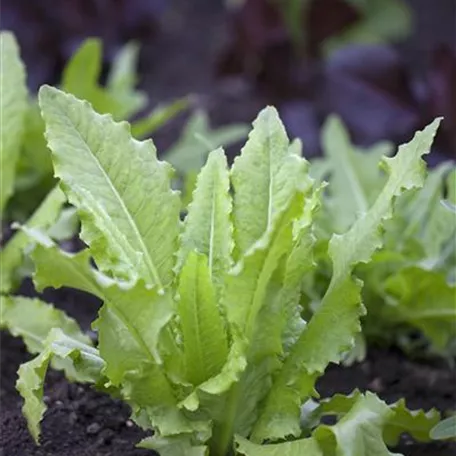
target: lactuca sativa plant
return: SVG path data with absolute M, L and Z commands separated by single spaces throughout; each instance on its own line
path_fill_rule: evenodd
M 49 286 L 78 288 L 99 297 L 104 303 L 93 326 L 99 334 L 96 347 L 60 311 L 50 312 L 45 302 L 33 301 L 34 313 L 44 316 L 24 323 L 16 305 L 30 305 L 20 297 L 5 298 L 3 324 L 26 339 L 27 344 L 38 356 L 20 367 L 17 387 L 25 401 L 23 410 L 34 438 L 39 440 L 39 423 L 46 409 L 42 399 L 45 373 L 49 364 L 64 370 L 70 379 L 93 383 L 97 388 L 121 397 L 131 406 L 134 420 L 144 428 L 154 430 L 154 436 L 141 441 L 140 446 L 157 450 L 162 455 L 263 455 L 390 454 L 386 445 L 394 445 L 403 431 L 423 441 L 439 419 L 437 412 L 409 412 L 402 401 L 389 406 L 370 393 L 337 396 L 301 410 L 315 395 L 315 382 L 330 362 L 339 362 L 342 353 L 352 346 L 364 310 L 361 300 L 361 283 L 353 274 L 354 266 L 367 261 L 382 244 L 381 226 L 391 215 L 395 197 L 423 184 L 425 169 L 421 156 L 428 153 L 439 122 L 435 121 L 392 157 L 382 161 L 389 175 L 375 203 L 345 233 L 333 236 L 327 250 L 333 263 L 332 279 L 320 306 L 308 322 L 300 318 L 301 281 L 313 269 L 314 221 L 322 189 L 309 178 L 309 163 L 299 155 L 299 143 L 290 143 L 274 108 L 267 108 L 259 114 L 242 152 L 229 170 L 223 150 L 212 151 L 200 173 L 185 220 L 181 224 L 179 194 L 170 187 L 172 168 L 157 159 L 153 142 L 132 140 L 128 123 L 115 123 L 110 116 L 96 114 L 89 104 L 50 87 L 42 87 L 39 98 L 56 175 L 70 203 L 77 208 L 82 224 L 81 238 L 89 248 L 73 255 L 62 251 L 38 229 L 22 227 L 35 244 L 32 256 L 36 269 L 34 279 L 38 291 Z M 323 415 L 336 416 L 335 426 L 318 424 Z
M 433 439 L 438 440 L 452 439 L 456 439 L 456 415 L 453 415 L 441 421 L 431 430 L 430 435 Z
M 338 49 L 352 45 L 386 44 L 403 40 L 411 33 L 413 22 L 413 16 L 410 7 L 402 0 L 366 1 L 348 0 L 344 2 L 348 8 L 353 8 L 358 19 L 347 25 L 337 34 L 332 33 L 321 42 L 320 51 L 327 56 Z M 281 2 L 276 2 L 282 16 L 285 25 L 294 45 L 299 49 L 306 49 L 312 37 L 307 36 L 311 33 L 309 20 L 311 16 L 312 4 L 319 0 L 288 0 Z
M 12 33 L 4 31 L 0 33 L 2 52 L 1 57 L 2 84 L 0 88 L 2 95 L 2 141 L 8 154 L 1 154 L 4 162 L 8 157 L 8 163 L 2 164 L 2 171 L 4 175 L 0 209 L 3 209 L 8 199 L 13 196 L 9 209 L 9 218 L 23 221 L 37 206 L 54 185 L 50 155 L 43 135 L 44 126 L 35 97 L 28 93 L 26 86 L 26 72 L 15 37 Z M 147 95 L 142 91 L 137 89 L 138 76 L 136 70 L 139 51 L 139 46 L 132 42 L 122 47 L 114 59 L 104 85 L 100 82 L 103 58 L 103 47 L 100 39 L 90 38 L 83 42 L 67 63 L 61 75 L 59 86 L 64 90 L 90 102 L 97 112 L 110 114 L 117 120 L 136 118 L 132 124 L 132 134 L 138 138 L 147 137 L 190 105 L 190 98 L 186 97 L 167 104 L 157 106 L 149 112 L 144 113 L 149 103 Z
M 0 111 L 2 115 L 2 123 L 0 131 L 0 142 L 1 152 L 0 159 L 1 169 L 0 192 L 0 216 L 3 221 L 3 213 L 7 202 L 13 193 L 15 168 L 18 160 L 20 149 L 20 139 L 23 133 L 27 106 L 27 92 L 25 78 L 25 71 L 22 63 L 19 57 L 19 52 L 16 41 L 12 35 L 2 33 L 0 36 L 1 53 L 0 54 L 0 76 L 1 84 Z
M 382 248 L 374 254 L 369 264 L 360 265 L 355 273 L 364 281 L 363 300 L 369 309 L 363 323 L 363 334 L 368 342 L 379 341 L 399 344 L 405 349 L 423 353 L 426 343 L 430 344 L 430 353 L 451 356 L 456 340 L 456 242 L 456 217 L 450 206 L 456 203 L 456 170 L 454 162 L 446 162 L 431 170 L 426 177 L 423 187 L 400 196 L 396 202 L 393 218 L 385 224 Z M 380 143 L 367 150 L 357 149 L 351 142 L 348 134 L 340 120 L 331 116 L 324 127 L 322 141 L 325 155 L 313 163 L 312 173 L 318 181 L 325 177 L 329 182 L 322 199 L 322 208 L 316 222 L 317 249 L 315 254 L 318 267 L 306 277 L 304 306 L 311 309 L 317 307 L 323 296 L 331 275 L 331 260 L 327 253 L 327 247 L 333 233 L 343 233 L 355 223 L 360 214 L 365 214 L 381 192 L 388 178 L 387 174 L 377 166 L 381 155 L 392 155 L 392 144 Z M 359 358 L 363 356 L 363 339 L 359 336 L 357 350 L 351 354 Z M 426 338 L 409 337 L 418 331 Z
M 0 137 L 0 218 L 3 229 L 5 210 L 8 202 L 15 192 L 16 170 L 20 157 L 27 125 L 27 115 L 29 108 L 29 104 L 24 66 L 20 59 L 18 46 L 13 35 L 2 31 L 0 35 L 1 50 L 0 55 L 0 110 L 1 114 Z M 28 243 L 27 237 L 21 233 L 17 233 L 0 252 L 0 292 L 4 293 L 12 290 L 17 282 L 17 272 L 22 263 L 22 253 L 24 248 Z M 29 226 L 37 228 L 46 229 L 55 223 L 58 218 L 65 200 L 64 194 L 58 189 L 54 189 L 43 202 L 41 206 L 29 220 Z

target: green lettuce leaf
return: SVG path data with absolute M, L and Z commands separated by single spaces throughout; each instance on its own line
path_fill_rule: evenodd
M 233 396 L 225 395 L 235 383 L 240 381 L 241 377 L 247 366 L 247 361 L 245 356 L 246 342 L 239 334 L 236 334 L 229 351 L 226 362 L 218 373 L 201 384 L 179 404 L 189 411 L 204 411 L 209 413 L 216 422 L 224 421 L 226 414 L 226 406 L 230 407 L 230 400 Z
M 188 256 L 181 273 L 178 291 L 180 296 L 177 308 L 183 338 L 184 354 L 187 380 L 194 385 L 199 385 L 219 373 L 226 361 L 228 353 L 227 336 L 217 303 L 215 291 L 211 279 L 210 264 L 205 256 L 191 252 Z
M 323 43 L 323 51 L 327 55 L 349 44 L 358 44 L 362 45 L 371 44 L 382 44 L 390 42 L 396 42 L 405 38 L 411 33 L 413 25 L 413 15 L 410 6 L 403 0 L 348 0 L 348 3 L 355 8 L 360 18 L 351 25 L 347 27 L 339 34 L 326 39 Z
M 400 147 L 396 156 L 392 158 L 384 158 L 383 165 L 390 175 L 376 201 L 366 214 L 362 215 L 344 235 L 333 235 L 329 247 L 329 252 L 333 265 L 333 272 L 330 284 L 320 305 L 291 351 L 267 398 L 262 415 L 256 425 L 253 434 L 253 440 L 280 439 L 290 435 L 300 435 L 299 412 L 300 405 L 312 394 L 315 381 L 330 362 L 339 362 L 341 353 L 351 347 L 356 333 L 360 331 L 359 317 L 364 313 L 360 295 L 361 283 L 352 277 L 353 268 L 359 263 L 367 263 L 375 250 L 382 246 L 381 228 L 383 221 L 391 217 L 394 200 L 403 192 L 423 185 L 425 165 L 421 155 L 428 154 L 439 124 L 438 119 L 422 131 L 417 133 L 409 144 Z
M 0 58 L 0 78 L 1 82 L 0 89 L 0 110 L 1 114 L 0 137 L 1 150 L 0 159 L 1 176 L 0 197 L 0 217 L 1 217 L 7 202 L 13 193 L 16 170 L 16 164 L 18 160 L 21 144 L 23 139 L 24 123 L 27 110 L 27 97 L 26 78 L 24 66 L 20 58 L 18 46 L 14 35 L 8 32 L 0 32 L 0 45 L 1 49 Z
M 324 188 L 320 185 L 305 202 L 304 212 L 300 220 L 295 224 L 294 231 L 294 245 L 286 264 L 285 276 L 279 297 L 281 309 L 284 314 L 284 327 L 277 325 L 282 335 L 282 343 L 285 354 L 288 354 L 292 347 L 298 339 L 306 323 L 302 318 L 302 308 L 300 304 L 302 288 L 302 280 L 312 269 L 315 266 L 313 254 L 316 239 L 313 233 L 313 224 L 315 215 L 320 208 L 321 190 Z
M 411 435 L 417 440 L 425 442 L 430 440 L 429 432 L 439 420 L 439 414 L 434 410 L 426 413 L 421 410 L 411 412 L 407 409 L 403 400 L 391 405 L 387 405 L 371 393 L 362 394 L 356 390 L 351 396 L 338 395 L 322 401 L 317 410 L 311 413 L 319 421 L 323 415 L 333 415 L 337 416 L 337 423 L 333 425 L 317 425 L 311 437 L 294 441 L 268 445 L 256 444 L 238 436 L 236 438 L 239 452 L 248 456 L 263 455 L 288 454 L 292 456 L 305 454 L 361 456 L 368 455 L 392 455 L 386 445 L 397 445 L 400 435 L 405 432 Z
M 86 344 L 90 344 L 90 338 L 82 333 L 76 321 L 66 315 L 63 311 L 59 310 L 37 298 L 29 298 L 21 296 L 8 296 L 0 295 L 0 329 L 7 329 L 13 336 L 22 338 L 29 352 L 35 354 L 40 352 L 44 349 L 46 338 L 52 329 L 58 328 L 64 332 L 67 336 Z M 23 317 L 27 314 L 27 318 Z
M 144 138 L 150 135 L 181 113 L 189 108 L 191 100 L 189 97 L 184 97 L 174 101 L 156 106 L 150 113 L 139 119 L 132 122 L 131 127 L 131 131 L 133 136 L 138 139 Z
M 122 103 L 124 100 L 113 95 L 99 84 L 99 79 L 101 74 L 102 60 L 102 44 L 100 40 L 95 38 L 89 38 L 79 47 L 65 67 L 63 72 L 61 84 L 63 90 L 72 94 L 78 98 L 88 100 L 92 105 L 96 111 L 103 114 L 108 113 L 112 114 L 115 119 L 119 120 L 125 118 L 125 109 Z M 114 80 L 117 85 L 119 80 Z
M 49 146 L 52 151 L 56 175 L 62 180 L 62 187 L 71 203 L 77 207 L 82 223 L 81 237 L 91 248 L 91 253 L 102 272 L 126 279 L 136 276 L 142 278 L 149 284 L 164 288 L 173 278 L 174 254 L 177 240 L 179 217 L 179 199 L 177 194 L 170 189 L 170 166 L 157 160 L 156 151 L 151 141 L 139 142 L 132 139 L 127 124 L 114 123 L 111 117 L 97 114 L 92 109 L 89 104 L 45 85 L 40 91 L 40 104 L 46 124 L 46 133 Z M 125 163 L 121 158 L 127 155 L 128 159 Z
M 64 286 L 83 290 L 96 296 L 105 302 L 99 313 L 99 318 L 93 324 L 99 331 L 99 346 L 100 354 L 106 362 L 106 375 L 114 385 L 119 385 L 126 374 L 143 363 L 161 363 L 161 357 L 158 350 L 160 334 L 171 318 L 174 312 L 169 296 L 147 286 L 141 281 L 136 283 L 128 282 L 115 282 L 90 266 L 90 250 L 84 250 L 73 255 L 62 251 L 46 236 L 36 231 L 24 228 L 26 232 L 36 244 L 31 255 L 36 267 L 33 281 L 39 291 L 47 287 L 59 288 Z M 119 344 L 123 349 L 118 349 Z
M 105 304 L 100 311 L 98 320 L 93 323 L 99 331 L 99 348 L 101 355 L 106 362 L 106 374 L 113 384 L 118 385 L 127 372 L 136 368 L 143 362 L 161 362 L 161 357 L 157 349 L 160 333 L 172 317 L 174 310 L 168 295 L 158 292 L 156 288 L 147 287 L 143 282 L 117 282 L 103 275 L 90 265 L 90 253 L 86 249 L 74 255 L 62 251 L 48 238 L 38 232 L 25 229 L 28 234 L 37 244 L 31 254 L 36 267 L 34 281 L 38 290 L 42 290 L 47 287 L 59 288 L 63 286 L 84 290 L 102 299 Z M 116 348 L 121 344 L 122 350 Z
M 24 223 L 30 216 L 56 184 L 56 180 L 53 177 L 53 172 L 51 156 L 44 137 L 44 124 L 38 104 L 34 98 L 28 103 L 24 129 L 23 141 L 16 169 L 17 173 L 15 184 L 14 195 L 11 201 L 9 219 Z
M 455 166 L 449 174 L 448 173 L 446 184 L 447 192 L 447 196 L 448 200 L 454 204 L 456 204 L 456 168 Z
M 436 425 L 431 431 L 431 436 L 434 440 L 451 439 L 449 438 L 456 439 L 456 414 L 444 420 Z
M 70 239 L 79 231 L 79 221 L 75 207 L 64 207 L 61 211 L 57 219 L 47 231 L 47 234 L 53 239 L 57 241 L 62 241 Z
M 297 186 L 304 188 L 309 187 L 310 183 L 307 174 L 308 163 L 295 154 L 289 152 L 289 142 L 284 127 L 279 118 L 277 111 L 273 108 L 265 108 L 253 123 L 253 130 L 249 133 L 249 138 L 240 155 L 235 159 L 231 173 L 231 179 L 234 192 L 233 213 L 234 235 L 237 257 L 247 252 L 265 233 L 270 231 L 273 224 L 295 191 Z
M 35 266 L 35 270 L 33 276 L 33 280 L 37 291 L 42 292 L 45 288 L 50 287 L 57 289 L 63 287 L 67 287 L 82 290 L 92 294 L 101 299 L 105 299 L 105 291 L 102 285 L 108 285 L 110 281 L 93 268 L 90 263 L 91 258 L 89 250 L 83 250 L 75 254 L 67 253 L 62 250 L 47 236 L 38 230 L 23 227 L 22 229 L 25 235 L 29 237 L 30 242 L 34 242 L 34 246 L 31 252 L 31 257 Z
M 393 324 L 406 323 L 421 330 L 438 349 L 444 349 L 450 341 L 456 337 L 456 285 L 449 285 L 444 274 L 426 270 L 416 267 L 409 267 L 401 270 L 398 274 L 391 277 L 385 282 L 385 291 L 394 300 L 383 308 L 382 317 Z
M 388 449 L 382 437 L 382 429 L 391 418 L 394 413 L 387 405 L 371 393 L 366 393 L 366 396 L 360 395 L 354 404 L 345 416 L 339 420 L 337 424 L 330 426 L 322 425 L 318 427 L 314 433 L 314 437 L 318 440 L 321 446 L 324 450 L 324 454 L 335 454 L 343 456 L 362 456 L 366 455 L 381 456 L 387 456 L 394 455 Z
M 233 245 L 232 236 L 232 226 L 230 218 L 231 210 L 231 198 L 229 194 L 229 176 L 226 159 L 224 152 L 220 149 L 210 153 L 206 164 L 201 171 L 198 178 L 192 201 L 189 206 L 182 235 L 181 242 L 180 262 L 184 262 L 189 252 L 195 250 L 207 256 L 210 277 L 219 291 L 224 275 L 232 265 L 231 254 Z
M 214 129 L 210 128 L 208 115 L 203 111 L 197 110 L 192 115 L 185 126 L 178 141 L 166 152 L 165 157 L 168 162 L 180 173 L 185 174 L 191 171 L 197 171 L 204 165 L 207 156 L 209 152 L 223 146 L 226 147 L 243 139 L 247 133 L 247 129 L 245 125 L 241 124 L 232 124 L 227 126 Z
M 383 156 L 390 156 L 393 149 L 390 143 L 379 143 L 368 150 L 361 150 L 354 147 L 351 142 L 347 131 L 339 118 L 331 115 L 326 122 L 323 129 L 322 138 L 323 148 L 331 176 L 330 197 L 328 204 L 330 205 L 332 222 L 332 230 L 336 232 L 344 232 L 353 224 L 359 215 L 366 213 L 380 192 L 386 180 L 386 175 L 378 168 L 378 164 Z
M 0 291 L 4 293 L 13 291 L 19 281 L 16 279 L 17 271 L 23 262 L 24 250 L 30 242 L 26 234 L 18 230 L 14 235 L 0 252 Z M 26 223 L 28 227 L 33 228 L 47 229 L 57 220 L 61 209 L 66 200 L 65 194 L 57 187 L 48 194 L 46 198 Z
M 383 432 L 383 436 L 388 445 L 397 445 L 402 434 L 406 433 L 413 437 L 416 441 L 423 442 L 427 442 L 431 440 L 430 433 L 432 429 L 440 419 L 440 414 L 437 410 L 433 409 L 426 412 L 422 410 L 409 410 L 406 405 L 405 400 L 403 399 L 389 406 L 394 413 L 386 424 Z
M 268 230 L 252 247 L 239 263 L 230 272 L 226 279 L 224 300 L 228 319 L 232 325 L 241 328 L 246 337 L 250 341 L 256 328 L 257 316 L 267 298 L 268 286 L 270 280 L 281 261 L 293 247 L 293 223 L 302 216 L 304 204 L 304 191 L 298 189 L 274 220 L 274 224 Z M 281 351 L 281 339 L 278 339 L 278 350 Z
M 140 91 L 134 90 L 138 80 L 136 69 L 138 64 L 139 46 L 137 43 L 131 42 L 123 46 L 115 56 L 107 81 L 106 88 L 118 102 L 123 111 L 119 114 L 119 118 L 127 118 L 137 113 L 144 108 L 147 103 L 147 95 Z
M 93 90 L 97 87 L 99 78 L 101 71 L 102 47 L 101 43 L 99 39 L 92 38 L 85 41 L 73 55 L 71 59 L 67 64 L 63 72 L 61 84 L 63 89 L 73 94 L 78 97 L 85 98 L 91 98 Z
M 423 188 L 399 199 L 397 207 L 397 215 L 389 225 L 386 234 L 386 244 L 389 249 L 394 250 L 402 249 L 411 257 L 413 253 L 416 259 L 421 256 L 422 263 L 428 268 L 438 267 L 441 260 L 442 251 L 446 248 L 449 243 L 453 245 L 453 238 L 456 233 L 453 216 L 440 202 L 446 190 L 445 178 L 455 168 L 451 162 L 445 162 L 429 172 Z M 413 242 L 418 243 L 422 250 L 422 254 L 417 247 L 414 252 L 408 252 L 413 248 L 409 246 Z
M 97 350 L 91 346 L 66 335 L 62 330 L 54 328 L 49 334 L 44 344 L 44 350 L 35 358 L 28 362 L 21 365 L 18 372 L 17 388 L 24 400 L 23 413 L 27 420 L 28 428 L 34 439 L 38 444 L 40 433 L 39 424 L 46 410 L 43 400 L 43 392 L 45 376 L 51 360 L 57 360 L 72 368 L 72 373 L 66 372 L 73 381 L 98 383 L 102 381 L 101 373 L 103 369 L 104 363 Z
M 114 284 L 106 289 L 107 300 L 99 313 L 99 317 L 92 325 L 99 331 L 99 348 L 101 355 L 106 362 L 106 374 L 114 385 L 119 385 L 126 373 L 135 369 L 143 363 L 162 364 L 163 359 L 159 349 L 159 342 L 161 333 L 173 316 L 175 310 L 170 305 L 170 298 L 168 294 L 159 293 L 156 288 L 150 289 L 140 280 L 134 286 L 128 285 L 127 291 L 122 285 Z
M 390 293 L 386 284 L 403 283 L 403 269 L 414 267 L 420 269 L 425 284 L 430 284 L 433 277 L 441 275 L 444 279 L 436 279 L 446 290 L 445 279 L 449 284 L 454 283 L 454 260 L 456 256 L 454 237 L 456 231 L 452 213 L 440 203 L 446 193 L 451 194 L 448 183 L 455 166 L 447 161 L 429 172 L 422 188 L 413 190 L 400 196 L 395 203 L 394 216 L 385 223 L 384 246 L 381 251 L 374 255 L 369 265 L 359 265 L 355 272 L 364 282 L 363 299 L 368 308 L 367 316 L 364 321 L 363 332 L 369 342 L 375 340 L 390 343 L 394 341 L 409 350 L 411 346 L 406 332 L 417 325 L 406 318 L 408 304 L 401 310 L 401 301 L 396 295 L 399 291 Z M 329 165 L 326 172 L 330 174 L 330 184 L 323 206 L 323 216 L 318 217 L 316 233 L 319 239 L 317 250 L 318 267 L 306 281 L 307 307 L 315 309 L 321 300 L 325 281 L 329 284 L 330 264 L 325 247 L 331 233 L 337 230 L 339 217 L 338 212 L 342 212 L 344 217 L 349 213 L 357 196 L 350 189 L 351 181 L 343 170 L 348 167 L 356 177 L 365 196 L 378 194 L 379 185 L 385 177 L 372 161 L 375 154 L 367 151 L 355 157 L 355 150 L 347 141 L 332 141 L 338 134 L 333 120 L 328 122 L 325 144 L 327 157 L 323 163 Z M 443 322 L 440 343 L 430 338 L 432 353 L 445 354 L 442 345 L 446 345 L 453 338 L 452 323 L 448 325 Z M 448 308 L 444 292 L 441 301 L 435 286 L 432 300 L 427 297 L 427 302 L 442 302 L 428 319 L 437 319 L 442 306 Z M 343 159 L 337 155 L 337 144 L 343 142 L 352 152 Z M 362 351 L 348 353 L 345 362 L 364 355 Z M 332 167 L 331 154 L 340 162 L 338 167 Z M 424 347 L 422 338 L 415 346 Z M 358 166 L 360 173 L 355 174 Z M 424 279 L 429 274 L 430 280 Z M 357 215 L 352 211 L 352 217 Z
M 402 434 L 406 433 L 412 436 L 416 440 L 422 442 L 427 442 L 431 439 L 430 432 L 433 427 L 440 420 L 440 413 L 433 409 L 426 412 L 422 410 L 409 410 L 406 405 L 405 401 L 402 399 L 388 406 L 391 412 L 388 419 L 384 424 L 383 431 L 383 438 L 388 445 L 393 446 L 397 445 Z M 348 396 L 337 394 L 330 398 L 322 400 L 316 411 L 312 412 L 319 420 L 324 416 L 329 415 L 333 415 L 340 419 L 350 412 L 351 409 L 365 396 L 357 390 Z M 368 393 L 369 396 L 373 397 L 373 393 Z

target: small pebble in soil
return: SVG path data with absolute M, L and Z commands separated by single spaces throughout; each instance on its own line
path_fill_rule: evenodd
M 368 389 L 378 393 L 383 391 L 384 390 L 384 386 L 382 381 L 381 378 L 377 377 L 371 381 L 368 385 Z
M 401 443 L 406 446 L 411 446 L 415 444 L 415 443 L 411 437 L 407 435 L 403 435 L 401 439 Z
M 130 428 L 134 426 L 134 425 L 133 421 L 129 420 L 128 419 L 125 423 L 128 428 Z
M 94 435 L 92 434 L 97 434 L 100 430 L 101 429 L 101 425 L 99 423 L 95 422 L 93 423 L 91 423 L 88 427 L 87 425 L 86 432 L 89 434 Z
M 115 432 L 111 429 L 104 429 L 100 434 L 97 440 L 96 444 L 99 446 L 103 445 L 110 444 L 115 435 Z
M 76 413 L 75 412 L 71 412 L 69 416 L 69 423 L 71 426 L 75 424 L 77 422 L 78 418 Z

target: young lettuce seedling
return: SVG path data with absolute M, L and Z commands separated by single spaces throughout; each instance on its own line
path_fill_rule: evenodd
M 43 326 L 38 337 L 40 355 L 20 367 L 17 387 L 25 401 L 23 410 L 34 438 L 39 440 L 39 423 L 46 408 L 42 400 L 45 373 L 50 362 L 75 380 L 89 382 L 124 399 L 131 407 L 134 421 L 155 434 L 139 443 L 164 455 L 269 455 L 390 454 L 385 445 L 394 445 L 405 430 L 419 440 L 427 440 L 430 429 L 439 421 L 438 413 L 409 412 L 402 401 L 389 406 L 370 393 L 336 397 L 322 402 L 307 420 L 302 405 L 315 396 L 315 382 L 330 362 L 338 362 L 360 329 L 359 320 L 364 311 L 360 295 L 362 284 L 352 273 L 357 264 L 366 262 L 382 244 L 381 226 L 391 216 L 394 199 L 403 192 L 423 185 L 425 169 L 421 156 L 428 152 L 440 121 L 433 122 L 393 157 L 382 160 L 389 176 L 375 202 L 345 233 L 332 236 L 328 249 L 333 266 L 331 282 L 320 305 L 309 321 L 300 319 L 301 279 L 315 267 L 312 257 L 314 220 L 321 193 L 308 174 L 309 163 L 297 153 L 297 143 L 290 143 L 275 109 L 267 108 L 259 114 L 242 152 L 229 170 L 223 150 L 213 150 L 199 175 L 185 221 L 181 223 L 179 194 L 170 188 L 172 168 L 157 159 L 153 142 L 133 140 L 128 124 L 94 112 L 88 103 L 50 87 L 42 87 L 39 98 L 56 175 L 70 203 L 77 208 L 82 224 L 81 238 L 89 248 L 73 255 L 64 252 L 38 230 L 23 228 L 36 244 L 32 254 L 36 269 L 34 278 L 37 288 L 69 286 L 94 294 L 105 302 L 94 325 L 99 334 L 96 347 L 68 321 L 45 323 L 50 330 L 43 341 Z M 20 336 L 22 331 L 17 314 L 9 319 L 7 311 L 3 323 Z M 334 426 L 319 425 L 320 417 L 330 414 L 338 418 Z M 14 309 L 17 298 L 10 297 L 6 308 Z

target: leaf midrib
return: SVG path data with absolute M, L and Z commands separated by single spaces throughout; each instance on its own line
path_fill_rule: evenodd
M 161 281 L 157 270 L 154 264 L 138 228 L 130 212 L 121 197 L 117 189 L 105 171 L 95 153 L 94 154 L 86 140 L 76 127 L 75 123 L 71 119 L 64 110 L 59 109 L 62 114 L 62 116 L 68 124 L 77 134 L 83 144 L 86 151 L 101 173 L 122 209 L 127 218 L 129 224 L 142 249 L 149 271 L 152 277 L 150 277 L 160 289 L 163 289 L 163 285 Z
M 214 177 L 212 180 L 212 193 L 211 216 L 210 232 L 209 241 L 209 254 L 208 259 L 209 273 L 212 280 L 213 274 L 213 261 L 214 241 L 215 231 L 214 227 L 215 223 L 216 197 L 215 199 L 216 193 L 216 181 Z
M 269 232 L 272 223 L 273 199 L 273 186 L 274 178 L 272 170 L 272 159 L 273 161 L 272 152 L 272 143 L 270 131 L 270 128 L 268 128 L 267 143 L 268 150 L 269 170 L 269 190 L 268 213 L 267 226 L 265 232 Z
M 139 332 L 135 326 L 131 324 L 129 320 L 118 306 L 114 304 L 112 300 L 108 300 L 105 304 L 112 304 L 108 308 L 114 313 L 125 326 L 128 330 L 132 337 L 148 358 L 153 364 L 156 361 L 152 352 L 148 347 L 146 342 Z
M 369 208 L 366 197 L 364 193 L 360 182 L 357 176 L 352 167 L 351 158 L 348 153 L 345 154 L 345 159 L 339 160 L 337 161 L 348 178 L 349 186 L 351 189 L 358 207 L 359 211 L 363 213 L 367 212 Z M 348 149 L 347 144 L 345 148 Z

